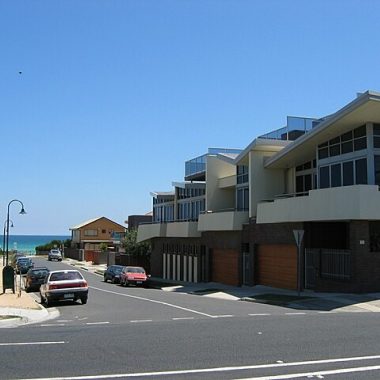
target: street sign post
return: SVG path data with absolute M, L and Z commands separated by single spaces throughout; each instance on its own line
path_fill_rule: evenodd
M 293 230 L 294 236 L 297 246 L 297 286 L 298 296 L 300 296 L 301 288 L 301 247 L 303 239 L 304 234 L 304 230 Z

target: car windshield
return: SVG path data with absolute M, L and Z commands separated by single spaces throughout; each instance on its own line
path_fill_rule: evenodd
M 18 262 L 20 264 L 29 264 L 31 261 L 31 259 L 25 258 L 23 259 L 19 259 Z
M 115 273 L 120 273 L 121 272 L 123 268 L 121 267 L 115 267 L 114 270 Z
M 81 280 L 83 279 L 82 275 L 78 272 L 55 272 L 57 273 L 52 273 L 50 277 L 50 281 L 56 281 L 75 280 Z
M 33 270 L 31 271 L 31 275 L 38 276 L 46 276 L 46 274 L 50 271 L 47 269 L 39 269 L 37 270 Z
M 128 273 L 145 273 L 144 269 L 143 268 L 133 267 L 128 267 L 127 270 Z

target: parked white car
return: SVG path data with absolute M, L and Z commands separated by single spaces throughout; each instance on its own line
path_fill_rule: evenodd
M 82 304 L 86 304 L 88 297 L 88 286 L 87 282 L 78 270 L 59 270 L 57 271 L 53 271 L 48 274 L 40 287 L 40 293 L 41 303 L 45 303 L 48 307 L 50 303 L 55 301 L 70 300 L 76 301 L 80 299 Z
M 56 260 L 58 261 L 62 261 L 62 255 L 60 250 L 58 249 L 51 249 L 49 253 L 48 254 L 48 261 Z

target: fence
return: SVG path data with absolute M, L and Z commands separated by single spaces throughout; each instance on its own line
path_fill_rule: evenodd
M 340 250 L 326 249 L 322 249 L 320 253 L 321 257 L 320 258 L 321 265 L 320 269 L 320 273 L 321 277 L 326 278 L 334 279 L 349 280 L 351 275 L 351 252 L 348 250 Z

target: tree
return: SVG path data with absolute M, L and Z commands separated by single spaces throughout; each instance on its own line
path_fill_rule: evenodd
M 126 232 L 125 238 L 123 242 L 123 247 L 125 248 L 126 254 L 132 255 L 135 256 L 145 256 L 150 254 L 151 250 L 151 248 L 150 243 L 144 242 L 137 243 L 137 229 L 131 229 Z
M 99 248 L 102 252 L 106 252 L 108 249 L 108 244 L 103 242 L 103 243 L 100 244 Z

